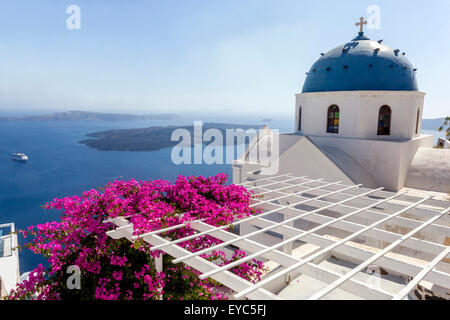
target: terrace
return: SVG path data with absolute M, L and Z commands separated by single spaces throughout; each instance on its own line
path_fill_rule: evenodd
M 229 226 L 214 227 L 199 220 L 189 224 L 198 232 L 192 236 L 170 241 L 163 237 L 164 232 L 184 227 L 184 224 L 150 232 L 140 236 L 143 240 L 152 245 L 152 250 L 161 250 L 175 258 L 174 263 L 185 263 L 201 272 L 200 278 L 213 278 L 233 291 L 229 298 L 273 299 L 449 299 L 450 279 L 450 260 L 446 259 L 450 254 L 450 201 L 434 200 L 432 195 L 424 197 L 411 196 L 404 192 L 397 193 L 385 192 L 382 188 L 370 189 L 357 185 L 345 185 L 341 183 L 288 175 L 261 178 L 251 174 L 242 185 L 262 196 L 254 200 L 252 206 L 261 209 L 262 213 L 255 216 L 235 221 L 232 226 L 240 233 L 226 231 Z M 258 283 L 252 283 L 231 273 L 230 269 L 253 258 L 263 260 L 268 271 Z M 215 249 L 225 250 L 229 255 L 238 248 L 247 252 L 247 256 L 223 267 L 204 259 L 200 255 Z M 189 252 L 177 244 L 204 235 L 209 235 L 222 240 L 221 244 L 196 252 Z M 133 236 L 133 226 L 125 216 L 111 220 L 118 227 L 107 234 L 116 239 L 125 237 L 133 242 L 139 237 Z M 161 268 L 161 262 L 156 261 L 157 268 Z

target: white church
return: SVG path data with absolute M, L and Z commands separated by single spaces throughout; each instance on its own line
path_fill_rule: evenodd
M 278 135 L 279 147 L 279 174 L 291 173 L 292 175 L 341 181 L 348 184 L 360 184 L 370 188 L 382 187 L 390 191 L 398 191 L 405 187 L 440 193 L 450 193 L 450 150 L 433 149 L 434 136 L 421 134 L 421 122 L 423 113 L 425 93 L 419 91 L 416 74 L 417 70 L 402 51 L 385 45 L 382 40 L 376 41 L 371 40 L 364 35 L 363 26 L 366 22 L 361 18 L 359 34 L 354 39 L 331 50 L 321 56 L 307 73 L 302 92 L 296 95 L 295 114 L 295 132 Z M 265 137 L 253 140 L 243 157 L 233 164 L 233 182 L 239 184 L 247 175 L 256 173 L 267 164 L 249 161 L 250 149 L 267 144 L 270 134 Z

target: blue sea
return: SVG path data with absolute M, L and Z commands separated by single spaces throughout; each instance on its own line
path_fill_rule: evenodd
M 192 125 L 196 117 L 189 118 L 185 117 L 172 120 L 159 120 L 116 122 L 6 122 L 0 123 L 0 224 L 14 222 L 17 229 L 24 229 L 31 225 L 58 220 L 60 212 L 42 209 L 41 205 L 56 198 L 80 194 L 84 191 L 104 186 L 110 181 L 117 179 L 132 179 L 142 180 L 165 179 L 173 181 L 180 175 L 196 175 L 211 176 L 222 172 L 228 174 L 231 183 L 231 165 L 174 165 L 171 160 L 171 148 L 148 152 L 132 152 L 98 151 L 77 142 L 87 138 L 85 134 L 106 130 L 125 128 L 141 128 L 153 126 L 178 125 Z M 45 264 L 46 260 L 24 248 L 20 253 L 20 273 L 32 270 L 39 263 Z M 26 163 L 21 163 L 11 160 L 12 152 L 25 152 L 31 159 Z M 284 131 L 290 131 L 291 120 L 282 120 L 279 127 Z M 242 119 L 237 124 L 254 124 L 256 129 L 261 126 L 262 122 Z M 225 122 L 230 123 L 229 119 L 211 117 L 207 119 L 202 117 L 206 121 Z M 19 242 L 23 245 L 23 239 L 19 238 Z
M 0 224 L 14 221 L 17 229 L 24 229 L 28 226 L 59 219 L 59 212 L 41 209 L 41 205 L 56 198 L 80 194 L 84 191 L 104 186 L 110 181 L 117 179 L 133 179 L 141 180 L 164 179 L 174 181 L 178 175 L 196 175 L 211 176 L 222 172 L 228 174 L 231 183 L 231 165 L 174 165 L 171 160 L 171 148 L 148 152 L 131 152 L 97 151 L 77 142 L 86 139 L 86 134 L 105 130 L 125 128 L 141 128 L 153 126 L 178 125 L 192 125 L 195 119 L 203 119 L 207 121 L 237 123 L 223 117 L 200 118 L 193 116 L 167 120 L 132 121 L 126 122 L 12 122 L 0 123 Z M 21 273 L 32 270 L 38 264 L 47 262 L 41 256 L 32 254 L 29 250 L 25 249 L 20 252 L 20 267 Z M 291 119 L 277 119 L 268 125 L 272 128 L 278 128 L 282 132 L 290 132 L 294 128 Z M 25 152 L 30 158 L 29 163 L 21 163 L 10 160 L 12 152 Z M 262 123 L 252 119 L 240 118 L 238 124 L 251 124 L 258 128 Z M 439 134 L 436 132 L 423 130 L 428 134 Z M 23 245 L 23 239 L 19 238 L 19 242 Z

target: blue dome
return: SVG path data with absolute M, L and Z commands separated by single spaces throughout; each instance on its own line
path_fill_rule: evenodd
M 350 42 L 335 48 L 325 54 L 311 67 L 304 84 L 302 92 L 351 91 L 365 90 L 392 91 L 418 91 L 418 87 L 414 67 L 402 53 L 378 42 L 368 39 L 361 31 L 358 36 Z

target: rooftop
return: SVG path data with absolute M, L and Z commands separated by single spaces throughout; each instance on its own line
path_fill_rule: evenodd
M 313 64 L 307 75 L 302 91 L 303 93 L 314 92 L 343 91 L 375 90 L 378 91 L 418 91 L 416 75 L 416 69 L 406 57 L 406 53 L 398 49 L 394 49 L 386 45 L 382 44 L 383 40 L 373 41 L 364 35 L 361 24 L 361 30 L 355 38 L 349 42 L 341 45 L 325 53 L 321 53 L 319 60 Z

